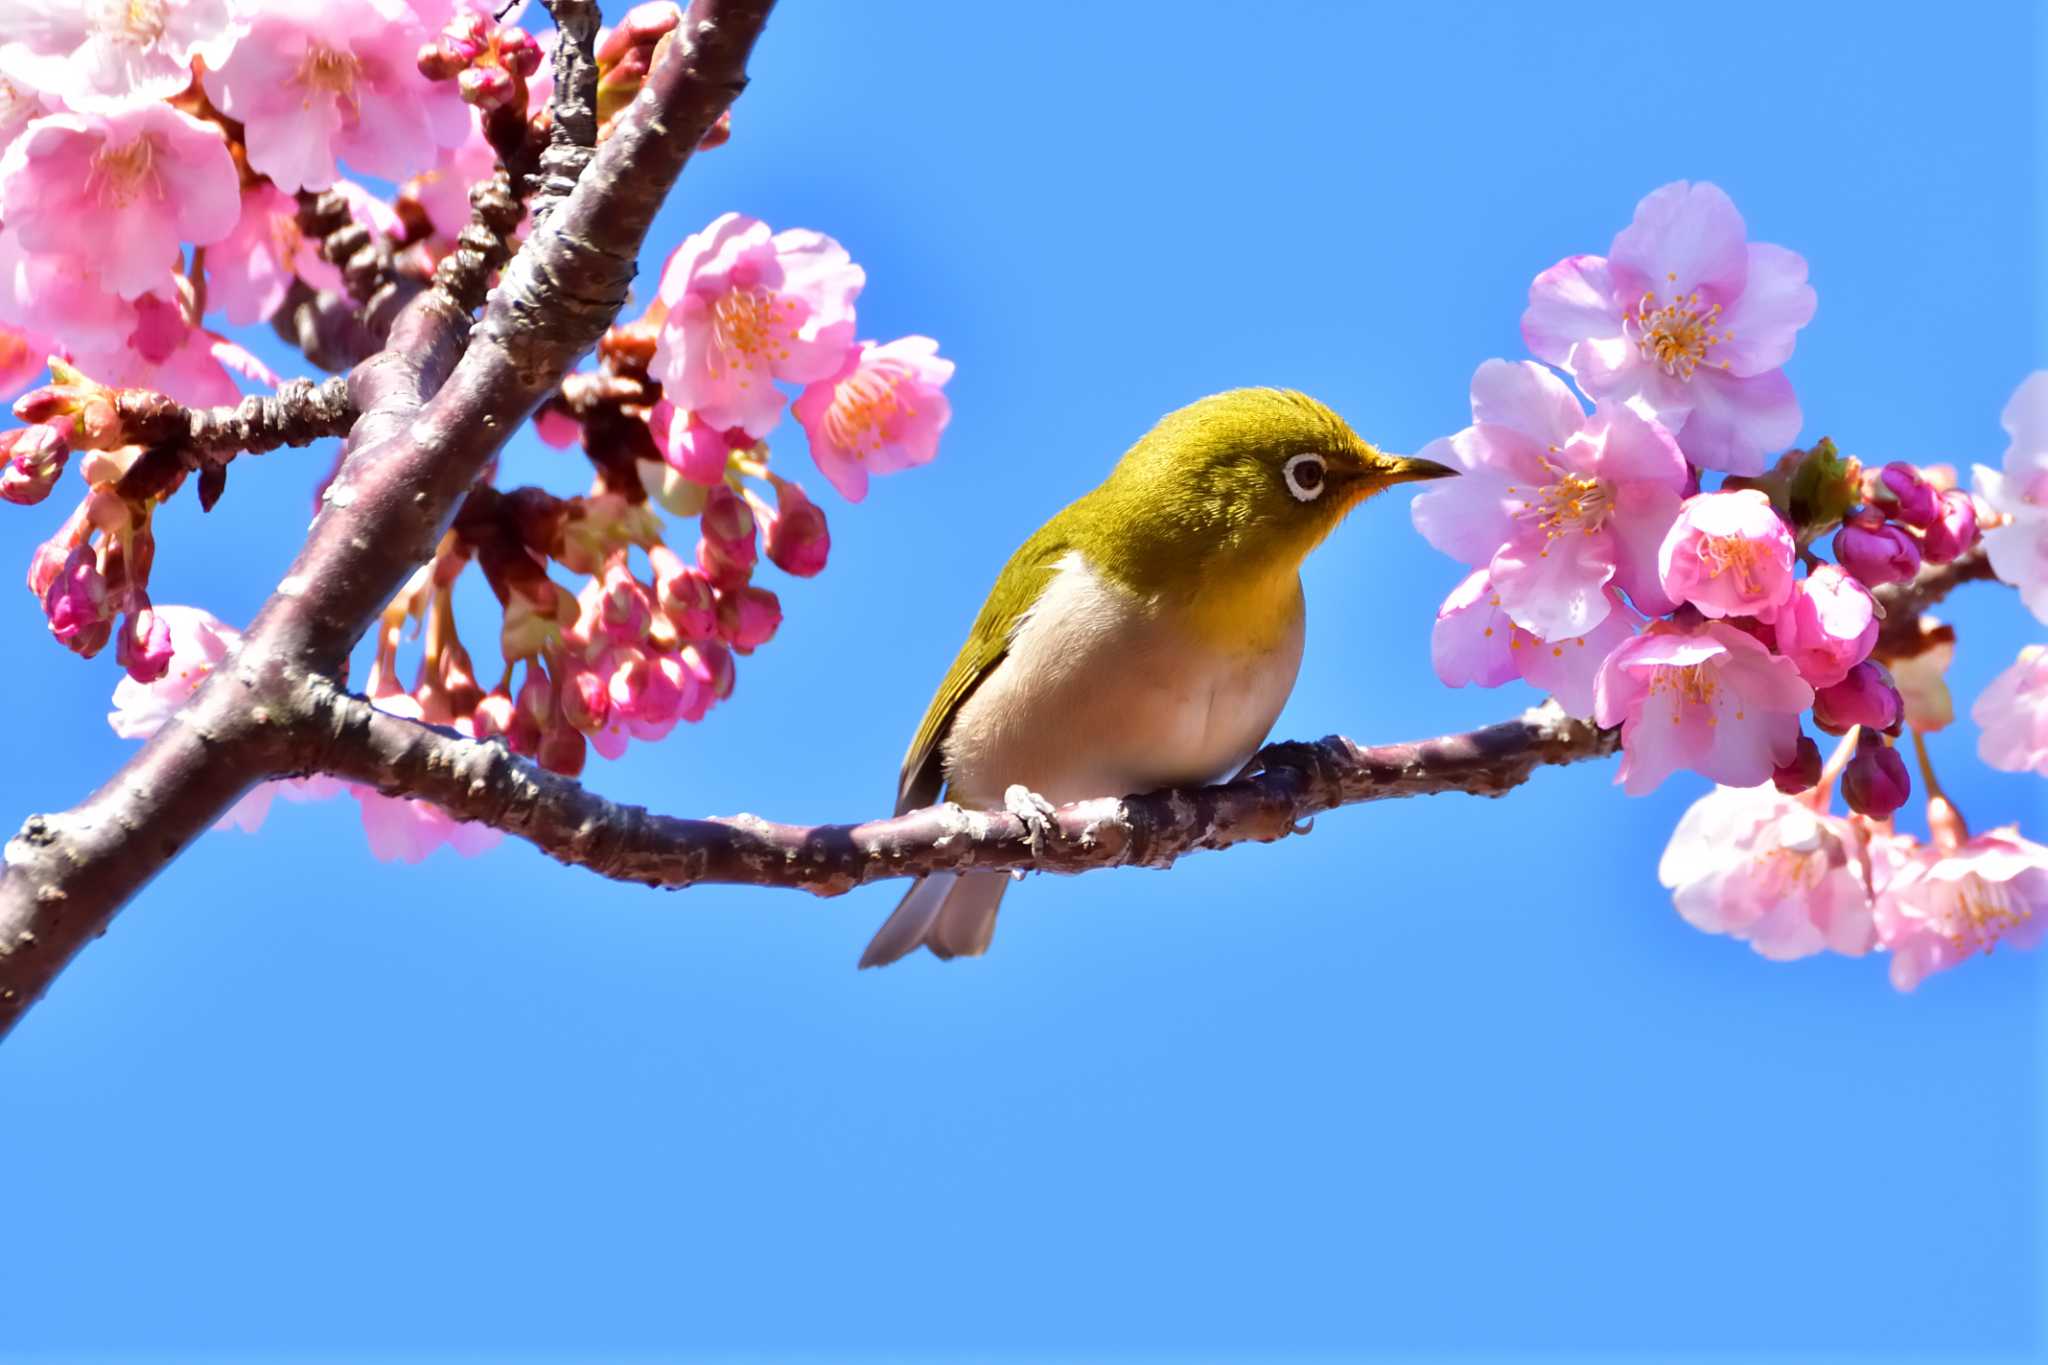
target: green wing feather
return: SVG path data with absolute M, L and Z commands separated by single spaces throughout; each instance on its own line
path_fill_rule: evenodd
M 1056 564 L 1073 546 L 1063 527 L 1067 514 L 1060 514 L 1026 541 L 1004 566 L 967 639 L 932 700 L 905 757 L 900 776 L 898 814 L 937 802 L 944 785 L 941 748 L 949 726 L 963 703 L 1004 658 L 1019 623 L 1040 598 L 1055 572 Z

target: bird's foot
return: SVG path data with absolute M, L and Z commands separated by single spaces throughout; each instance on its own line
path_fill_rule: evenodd
M 1021 784 L 1013 784 L 1006 789 L 1004 796 L 1005 809 L 1024 824 L 1030 846 L 1034 855 L 1042 854 L 1047 839 L 1052 835 L 1054 828 L 1052 816 L 1056 808 L 1050 801 Z

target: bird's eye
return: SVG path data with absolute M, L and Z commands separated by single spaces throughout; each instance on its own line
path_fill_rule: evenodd
M 1283 477 L 1289 492 L 1300 502 L 1309 502 L 1319 498 L 1326 485 L 1326 463 L 1324 457 L 1317 453 L 1307 452 L 1290 456 L 1283 467 Z

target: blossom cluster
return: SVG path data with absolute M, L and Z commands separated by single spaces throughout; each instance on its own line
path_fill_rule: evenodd
M 161 416 L 174 405 L 220 406 L 281 381 L 215 329 L 266 321 L 310 296 L 338 296 L 367 309 L 378 285 L 427 279 L 469 221 L 471 190 L 490 178 L 529 188 L 551 125 L 550 42 L 478 0 L 39 0 L 37 22 L 0 26 L 0 391 L 27 426 L 0 435 L 0 500 L 37 505 L 75 468 L 84 497 L 33 558 L 27 578 L 57 641 L 88 658 L 112 643 L 124 671 L 113 722 L 124 735 L 145 736 L 238 644 L 239 633 L 196 608 L 152 604 L 153 514 L 198 469 L 202 504 L 220 497 L 226 469 L 170 450 Z M 594 370 L 571 376 L 535 421 L 545 443 L 582 451 L 591 480 L 580 492 L 478 485 L 430 562 L 386 609 L 363 690 L 380 709 L 503 743 L 564 774 L 700 719 L 734 688 L 735 660 L 769 641 L 783 618 L 777 593 L 754 580 L 764 562 L 800 579 L 823 571 L 831 542 L 825 513 L 796 482 L 770 467 L 766 438 L 791 406 L 821 475 L 851 502 L 865 498 L 870 477 L 930 462 L 949 418 L 950 363 L 925 336 L 878 342 L 859 336 L 855 308 L 866 274 L 832 237 L 726 213 L 670 255 L 644 315 L 605 336 Z M 659 0 L 638 7 L 598 37 L 600 140 L 639 89 L 681 11 Z M 416 857 L 443 843 L 471 852 L 487 840 L 430 805 L 354 789 L 378 855 Z M 455 583 L 474 564 L 501 604 L 499 676 L 481 681 L 455 621 Z M 318 779 L 261 787 L 230 820 L 253 828 L 273 795 L 333 796 L 341 785 Z M 388 203 L 352 175 L 398 184 Z M 403 677 L 398 655 L 416 637 L 418 663 Z M 731 136 L 723 119 L 704 145 Z
M 2029 922 L 2037 888 L 2028 868 L 2048 869 L 2048 852 L 2008 832 L 1923 847 L 1890 827 L 1913 787 L 1896 739 L 1946 704 L 1939 651 L 1878 659 L 1882 612 L 1871 591 L 1970 553 L 1988 524 L 1995 565 L 2013 581 L 2030 572 L 2048 609 L 2048 503 L 2033 523 L 2013 507 L 2048 492 L 2048 454 L 1977 476 L 1982 505 L 1945 470 L 1894 462 L 1869 471 L 1825 440 L 1797 450 L 1802 415 L 1783 368 L 1817 304 L 1802 257 L 1780 246 L 1751 242 L 1735 204 L 1714 184 L 1678 182 L 1648 194 L 1604 256 L 1572 256 L 1535 277 L 1521 327 L 1534 360 L 1486 360 L 1471 381 L 1471 425 L 1420 452 L 1464 474 L 1415 498 L 1413 522 L 1430 543 L 1472 569 L 1439 610 L 1431 644 L 1437 674 L 1448 685 L 1497 686 L 1519 677 L 1552 693 L 1566 710 L 1621 732 L 1620 785 L 1636 796 L 1689 769 L 1721 785 L 1682 822 L 1663 870 L 1689 922 L 1746 938 L 1770 957 L 1889 947 L 1902 989 L 2004 932 Z M 1997 749 L 2048 757 L 2048 703 L 1998 708 L 2025 737 L 1998 732 Z M 2043 698 L 2038 656 L 2009 687 L 2015 697 Z M 2013 911 L 2008 923 L 1954 909 L 1995 901 Z M 2031 421 L 2048 412 L 2048 390 L 2014 400 Z M 1843 738 L 1828 765 L 1806 727 Z M 1837 785 L 1852 816 L 1828 813 Z

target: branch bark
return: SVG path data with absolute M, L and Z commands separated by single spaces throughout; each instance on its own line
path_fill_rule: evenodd
M 414 566 L 424 562 L 478 472 L 610 323 L 625 300 L 645 230 L 692 152 L 745 85 L 745 64 L 773 0 L 695 0 L 674 40 L 573 189 L 509 261 L 474 331 L 469 325 L 487 270 L 441 276 L 398 314 L 384 349 L 350 373 L 349 395 L 360 415 L 308 542 L 237 648 L 182 710 L 100 789 L 70 812 L 32 817 L 6 846 L 0 881 L 0 1034 L 10 1028 L 86 941 L 102 932 L 115 912 L 256 780 L 303 763 L 296 753 L 352 649 Z M 499 204 L 477 203 L 492 242 L 465 232 L 464 244 L 485 256 L 511 231 Z

